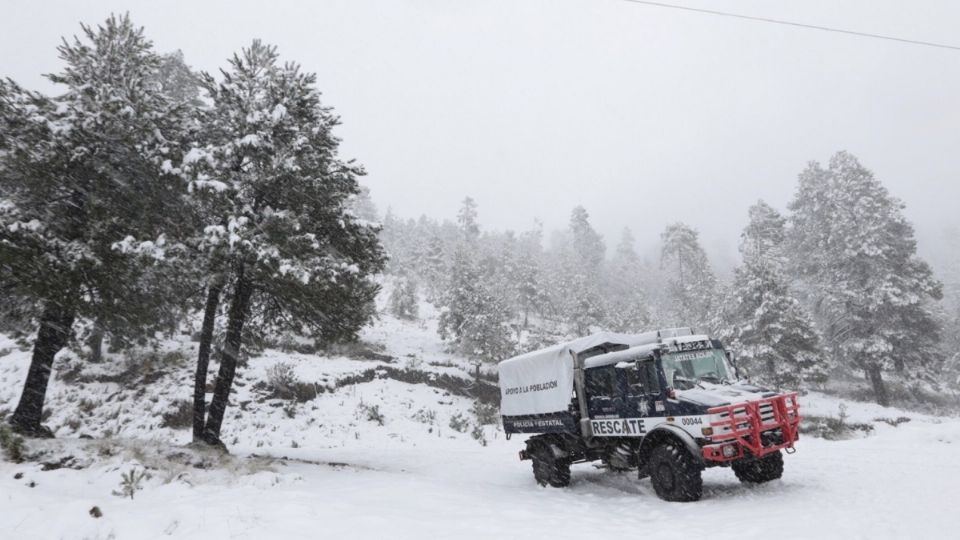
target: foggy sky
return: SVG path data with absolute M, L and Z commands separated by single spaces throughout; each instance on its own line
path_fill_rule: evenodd
M 391 207 L 399 216 L 452 218 L 466 194 L 478 201 L 481 223 L 487 228 L 525 230 L 539 217 L 548 230 L 565 226 L 573 206 L 583 204 L 612 250 L 624 225 L 632 228 L 641 248 L 654 245 L 667 222 L 683 221 L 697 227 L 721 267 L 732 262 L 748 206 L 761 197 L 782 210 L 794 192 L 797 176 L 809 160 L 827 161 L 836 150 L 851 150 L 907 206 L 906 213 L 925 237 L 935 238 L 945 226 L 960 224 L 960 149 L 957 135 L 960 124 L 960 52 L 650 7 L 617 0 L 464 1 L 168 2 L 46 2 L 5 0 L 0 21 L 0 73 L 36 90 L 53 90 L 39 75 L 60 70 L 55 48 L 61 36 L 79 33 L 79 22 L 98 23 L 111 13 L 128 11 L 162 52 L 180 49 L 194 69 L 216 71 L 230 54 L 257 37 L 279 46 L 281 56 L 317 73 L 324 99 L 341 117 L 342 152 L 367 166 L 365 182 L 381 210 Z M 809 0 L 675 1 L 681 4 L 959 45 L 960 3 L 947 1 Z

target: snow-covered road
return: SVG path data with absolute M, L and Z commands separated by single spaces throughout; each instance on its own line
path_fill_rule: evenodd
M 97 366 L 66 358 L 59 359 L 58 374 L 81 365 L 90 382 L 54 377 L 48 394 L 49 422 L 58 435 L 54 454 L 83 458 L 90 468 L 43 471 L 38 463 L 14 464 L 0 460 L 0 540 L 184 538 L 188 539 L 403 538 L 541 538 L 794 539 L 960 538 L 960 517 L 954 509 L 960 488 L 960 419 L 944 419 L 811 393 L 801 398 L 801 413 L 873 424 L 871 435 L 838 442 L 803 436 L 796 454 L 787 457 L 784 479 L 760 486 L 742 486 L 729 469 L 706 470 L 703 501 L 683 504 L 658 500 L 648 480 L 575 465 L 569 489 L 540 488 L 533 480 L 529 463 L 517 460 L 523 438 L 506 441 L 494 425 L 484 427 L 489 445 L 483 448 L 467 433 L 454 430 L 451 422 L 460 414 L 472 418 L 472 401 L 422 384 L 413 385 L 385 378 L 343 387 L 297 405 L 264 397 L 252 389 L 278 361 L 293 366 L 300 381 L 331 383 L 339 377 L 380 366 L 383 362 L 266 351 L 241 372 L 223 437 L 238 458 L 211 469 L 198 469 L 175 459 L 151 459 L 151 455 L 183 454 L 190 429 L 164 427 L 160 417 L 191 396 L 191 362 L 162 364 L 163 377 L 141 387 L 98 381 L 97 375 L 123 372 L 123 359 Z M 443 352 L 431 325 L 385 319 L 365 336 L 398 359 L 393 365 L 470 376 L 470 363 Z M 29 351 L 0 336 L 0 348 L 9 351 L 0 364 L 0 403 L 15 404 L 29 360 Z M 132 500 L 115 496 L 122 474 L 134 467 L 148 466 L 154 474 Z M 192 359 L 194 343 L 165 344 Z M 909 416 L 912 420 L 894 427 L 877 419 Z M 370 407 L 378 408 L 383 417 L 378 423 L 367 416 Z M 268 464 L 252 455 L 291 458 Z M 99 519 L 88 514 L 95 505 L 104 513 Z
M 881 425 L 870 437 L 844 441 L 803 438 L 797 454 L 787 457 L 785 479 L 761 486 L 742 486 L 728 469 L 706 471 L 704 500 L 692 504 L 667 503 L 656 498 L 649 483 L 628 474 L 613 474 L 584 465 L 574 467 L 572 486 L 566 489 L 539 488 L 533 481 L 528 464 L 515 459 L 521 440 L 496 440 L 484 448 L 469 440 L 443 440 L 428 446 L 403 445 L 316 451 L 299 447 L 283 454 L 293 458 L 347 465 L 324 465 L 291 460 L 255 474 L 238 475 L 198 471 L 190 486 L 184 481 L 151 480 L 133 500 L 111 496 L 119 475 L 116 464 L 80 471 L 62 469 L 42 473 L 37 466 L 0 464 L 0 538 L 21 539 L 78 538 L 252 538 L 612 538 L 645 536 L 703 538 L 954 538 L 959 520 L 952 508 L 958 494 L 960 421 L 916 421 L 896 427 Z M 104 512 L 99 520 L 87 515 L 95 504 Z

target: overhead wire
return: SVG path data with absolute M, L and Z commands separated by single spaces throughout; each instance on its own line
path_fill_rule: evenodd
M 681 10 L 707 14 L 789 26 L 851 35 L 861 37 L 880 39 L 916 45 L 954 50 L 960 50 L 960 46 L 921 40 L 916 40 L 887 35 L 850 30 L 778 19 L 736 13 L 661 2 L 644 0 L 622 0 L 632 3 L 664 8 Z

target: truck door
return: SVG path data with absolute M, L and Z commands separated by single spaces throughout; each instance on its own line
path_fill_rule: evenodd
M 658 416 L 655 410 L 655 403 L 662 399 L 655 358 L 640 359 L 636 364 L 623 370 L 626 381 L 626 396 L 624 400 L 624 409 L 622 414 L 627 417 L 635 417 Z
M 605 366 L 585 370 L 585 386 L 587 397 L 589 414 L 591 418 L 608 417 L 614 417 L 618 415 L 618 407 L 622 402 L 621 394 L 618 390 L 617 375 L 614 366 Z

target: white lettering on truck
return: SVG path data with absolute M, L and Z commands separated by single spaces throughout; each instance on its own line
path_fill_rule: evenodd
M 693 416 L 687 416 L 669 417 L 622 418 L 591 419 L 591 426 L 594 437 L 641 437 L 658 425 L 668 423 L 676 425 L 693 436 L 698 438 L 703 436 L 701 428 L 709 423 L 709 415 L 697 415 Z

